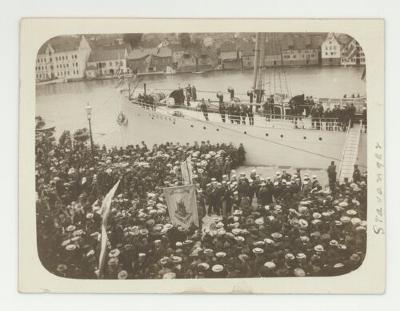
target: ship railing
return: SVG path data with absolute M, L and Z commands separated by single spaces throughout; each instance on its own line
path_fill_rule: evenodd
M 223 122 L 224 119 L 227 124 L 247 125 L 265 128 L 299 129 L 343 132 L 347 130 L 348 126 L 347 124 L 342 122 L 337 118 L 314 118 L 310 116 L 297 115 L 266 114 L 268 113 L 254 113 L 252 118 L 253 122 L 250 122 L 250 118 L 248 114 L 245 116 L 239 114 L 220 113 L 216 107 L 209 107 L 207 113 L 211 121 Z M 155 104 L 150 104 L 139 100 L 135 100 L 134 103 L 147 110 L 154 111 L 158 110 L 161 108 Z M 200 108 L 196 106 L 179 106 L 168 107 L 170 108 L 174 108 L 197 112 L 203 114 Z
M 296 115 L 291 115 L 269 114 L 264 114 L 264 116 L 255 116 L 258 121 L 257 123 L 262 123 L 259 121 L 264 120 L 263 123 L 269 127 L 273 126 L 280 125 L 291 128 L 300 129 L 316 130 L 325 131 L 337 131 L 341 132 L 346 131 L 347 125 L 342 122 L 337 118 L 327 118 L 325 117 L 321 118 L 317 118 L 309 116 Z

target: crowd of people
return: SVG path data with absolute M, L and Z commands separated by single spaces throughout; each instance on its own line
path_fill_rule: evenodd
M 358 171 L 356 180 L 336 185 L 334 192 L 320 184 L 317 177 L 300 171 L 291 172 L 281 171 L 270 177 L 263 177 L 253 170 L 249 175 L 234 171 L 245 162 L 245 151 L 242 145 L 199 143 L 192 144 L 166 143 L 148 147 L 143 141 L 140 145 L 109 149 L 96 146 L 92 151 L 87 144 L 87 130 L 73 135 L 66 131 L 57 142 L 52 129 L 44 129 L 41 123 L 36 132 L 36 185 L 37 235 L 39 256 L 44 266 L 55 275 L 73 278 L 98 278 L 101 229 L 100 209 L 104 196 L 119 179 L 120 183 L 112 203 L 108 223 L 107 258 L 102 277 L 110 279 L 219 278 L 291 276 L 326 276 L 343 274 L 355 269 L 362 263 L 366 248 L 366 176 Z M 187 230 L 170 222 L 162 188 L 181 185 L 180 162 L 191 156 L 193 169 L 193 182 L 196 188 L 200 219 L 209 219 L 198 228 L 194 225 Z

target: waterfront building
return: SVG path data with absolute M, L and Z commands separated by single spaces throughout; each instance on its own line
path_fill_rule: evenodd
M 168 69 L 173 67 L 173 50 L 168 46 L 162 46 L 164 47 L 142 48 L 142 47 L 134 49 L 128 54 L 127 59 L 127 65 L 133 72 L 138 73 L 166 72 Z
M 147 65 L 147 72 L 166 72 L 168 67 L 172 67 L 172 51 L 170 48 L 166 47 L 162 47 L 159 49 L 157 49 L 147 57 L 146 61 Z
M 328 33 L 327 37 L 326 38 L 322 43 L 321 48 L 321 55 L 322 65 L 340 65 L 341 61 L 341 44 L 338 39 L 335 35 L 334 33 Z
M 225 41 L 220 47 L 220 52 L 218 58 L 218 62 L 221 67 L 223 70 L 242 69 L 242 61 L 240 55 L 240 50 L 235 43 L 229 41 Z
M 341 64 L 341 65 L 348 66 L 354 66 L 365 65 L 365 55 L 360 45 L 355 39 L 351 39 L 351 41 L 347 44 L 343 45 L 342 49 Z
M 254 44 L 247 47 L 243 47 L 241 50 L 241 54 L 242 66 L 243 69 L 253 69 L 254 67 L 254 59 L 255 53 L 254 48 L 255 50 Z
M 85 74 L 87 61 L 91 52 L 91 48 L 89 43 L 83 34 L 82 36 L 61 36 L 53 38 L 44 43 L 38 52 L 36 60 L 36 80 L 39 81 L 60 80 L 65 81 L 84 78 Z
M 282 52 L 282 64 L 285 66 L 297 66 L 318 65 L 319 63 L 319 50 L 317 49 L 290 49 Z
M 182 55 L 177 61 L 176 67 L 178 72 L 192 72 L 196 71 L 197 58 L 196 57 L 191 51 L 184 51 L 182 54 Z
M 195 58 L 196 56 L 196 71 L 199 71 L 210 70 L 214 68 L 218 65 L 218 60 L 217 51 L 211 47 L 205 47 L 196 52 Z
M 156 48 L 145 48 L 139 47 L 141 48 L 136 48 L 134 49 L 128 54 L 127 59 L 127 65 L 131 70 L 132 72 L 137 73 L 145 73 L 147 72 L 148 64 L 146 60 L 148 56 L 153 54 L 156 52 Z
M 310 35 L 304 36 L 306 35 L 295 34 L 297 35 L 287 35 L 285 36 L 287 40 L 283 40 L 283 43 L 287 43 L 283 46 L 282 55 L 282 66 L 298 66 L 319 65 L 319 51 L 322 43 L 317 40 L 312 40 L 313 37 Z
M 116 75 L 129 73 L 130 71 L 127 65 L 126 59 L 128 54 L 128 48 L 124 45 L 119 45 L 117 46 L 110 46 L 97 49 L 92 51 L 89 57 L 87 64 L 86 74 L 88 78 L 109 77 Z

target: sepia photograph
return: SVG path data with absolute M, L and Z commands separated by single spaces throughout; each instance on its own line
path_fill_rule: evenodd
M 236 32 L 209 27 L 209 31 L 190 31 L 184 27 L 177 31 L 170 31 L 58 33 L 41 41 L 38 49 L 30 51 L 35 59 L 32 82 L 34 121 L 34 186 L 35 234 L 33 247 L 43 269 L 58 279 L 109 281 L 117 280 L 158 280 L 162 283 L 172 279 L 197 280 L 265 280 L 302 278 L 315 281 L 357 274 L 372 250 L 366 246 L 372 235 L 383 234 L 384 224 L 375 213 L 370 215 L 368 182 L 370 168 L 367 162 L 380 151 L 374 140 L 375 155 L 370 153 L 368 121 L 371 106 L 367 84 L 370 61 L 362 43 L 350 33 L 338 31 L 335 27 L 303 31 L 266 31 L 264 27 Z M 382 132 L 379 123 L 373 129 L 378 136 Z

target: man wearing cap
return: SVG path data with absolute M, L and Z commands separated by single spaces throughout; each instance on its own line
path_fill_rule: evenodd
M 207 105 L 203 97 L 201 100 L 200 108 L 203 113 L 205 119 L 206 121 L 210 120 L 208 118 L 208 110 Z

